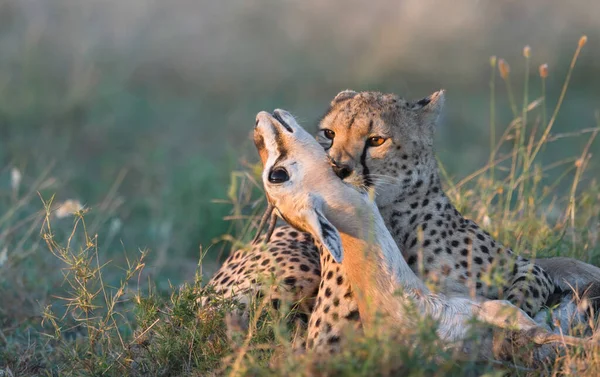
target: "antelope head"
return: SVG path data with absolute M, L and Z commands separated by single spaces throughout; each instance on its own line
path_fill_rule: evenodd
M 339 215 L 340 210 L 344 211 L 340 198 L 346 194 L 361 195 L 339 179 L 332 169 L 325 151 L 311 135 L 298 125 L 296 121 L 287 111 L 278 109 L 271 114 L 263 111 L 257 115 L 254 131 L 254 141 L 259 153 L 263 166 L 262 180 L 269 205 L 265 220 L 274 209 L 281 218 L 297 229 L 310 233 L 317 242 L 340 264 L 343 258 L 343 252 L 340 234 L 336 228 L 328 219 Z

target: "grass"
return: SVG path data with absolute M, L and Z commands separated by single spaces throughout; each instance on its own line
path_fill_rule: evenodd
M 64 189 L 48 169 L 35 179 L 10 166 L 0 171 L 2 201 L 8 205 L 0 220 L 0 376 L 40 375 L 45 376 L 213 376 L 267 376 L 290 375 L 349 376 L 396 375 L 421 376 L 472 375 L 501 376 L 508 372 L 514 375 L 597 375 L 600 371 L 600 359 L 597 349 L 571 349 L 544 370 L 530 370 L 509 364 L 483 363 L 441 350 L 434 324 L 424 318 L 415 329 L 407 330 L 400 341 L 380 333 L 354 339 L 341 354 L 325 358 L 310 354 L 303 358 L 293 357 L 291 342 L 295 332 L 288 322 L 289 310 L 274 311 L 266 302 L 254 302 L 248 331 L 241 331 L 226 316 L 237 305 L 202 289 L 205 250 L 201 250 L 194 281 L 160 288 L 147 271 L 148 250 L 124 251 L 121 258 L 112 258 L 120 224 L 114 213 L 122 204 L 116 194 L 122 176 L 106 189 L 105 197 L 96 205 L 84 206 L 75 201 L 56 201 L 53 194 Z M 596 113 L 596 125 L 560 134 L 551 134 L 569 86 L 569 78 L 586 39 L 581 38 L 556 105 L 549 115 L 545 88 L 546 73 L 539 78 L 540 96 L 531 99 L 530 75 L 526 73 L 520 110 L 517 106 L 518 95 L 510 80 L 510 70 L 507 61 L 492 59 L 490 118 L 490 156 L 487 164 L 460 181 L 452 178 L 440 162 L 448 194 L 461 211 L 484 227 L 499 240 L 524 256 L 569 256 L 594 264 L 600 264 L 600 185 L 587 170 L 592 162 L 590 148 L 600 128 L 600 116 Z M 233 171 L 228 196 L 220 201 L 231 206 L 229 232 L 220 239 L 236 248 L 250 239 L 253 221 L 263 202 L 257 177 L 261 167 L 249 162 L 243 171 Z M 540 163 L 540 153 L 551 143 L 564 143 L 566 139 L 576 139 L 581 151 L 570 158 Z M 187 226 L 179 218 L 156 223 L 151 241 L 153 252 L 169 258 L 163 242 L 173 236 L 172 227 Z M 497 118 L 498 67 L 514 118 L 503 128 Z M 194 202 L 194 192 L 185 193 L 173 205 L 184 206 Z M 530 71 L 530 49 L 524 50 L 525 73 Z M 209 305 L 200 306 L 198 297 L 207 298 Z M 46 254 L 35 253 L 43 242 Z

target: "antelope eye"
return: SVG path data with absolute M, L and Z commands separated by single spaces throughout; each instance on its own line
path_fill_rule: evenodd
M 327 139 L 332 140 L 333 140 L 335 136 L 335 132 L 329 129 L 324 129 L 323 132 L 324 135 Z
M 367 141 L 367 145 L 372 147 L 376 147 L 382 145 L 385 141 L 386 139 L 382 137 L 376 136 L 374 137 L 370 137 Z
M 269 173 L 268 178 L 269 182 L 277 184 L 277 183 L 281 183 L 285 182 L 289 180 L 289 176 L 287 170 L 281 167 L 277 167 L 272 169 Z

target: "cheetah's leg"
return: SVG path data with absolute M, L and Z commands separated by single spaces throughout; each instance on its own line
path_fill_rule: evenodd
M 320 281 L 320 267 L 319 252 L 309 234 L 300 232 L 289 226 L 282 226 L 272 230 L 273 222 L 270 222 L 267 234 L 272 234 L 268 242 L 260 235 L 254 244 L 234 251 L 210 280 L 206 287 L 212 287 L 216 295 L 210 297 L 220 297 L 224 299 L 233 299 L 240 308 L 228 313 L 227 322 L 234 328 L 244 330 L 248 325 L 250 304 L 257 299 L 267 300 L 275 310 L 279 311 L 282 303 L 288 303 L 290 308 L 296 309 L 293 317 L 289 317 L 292 321 L 300 320 L 305 328 L 313 308 Z M 209 296 L 204 295 L 201 298 L 201 307 L 207 307 Z M 267 213 L 263 227 L 271 217 L 271 213 Z
M 551 293 L 554 291 L 554 285 L 549 276 L 543 269 L 524 258 L 518 258 L 515 262 L 506 296 L 507 300 L 519 307 L 532 317 L 537 313 L 546 302 Z

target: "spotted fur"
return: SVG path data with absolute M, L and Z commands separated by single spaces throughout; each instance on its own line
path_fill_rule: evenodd
M 362 329 L 358 307 L 351 285 L 342 263 L 337 263 L 329 253 L 322 251 L 320 258 L 322 269 L 321 280 L 315 306 L 310 318 L 306 344 L 307 349 L 313 349 L 323 352 L 336 353 L 340 348 L 344 333 L 349 331 Z
M 283 300 L 293 304 L 297 307 L 299 317 L 308 323 L 308 317 L 312 311 L 319 286 L 321 269 L 319 261 L 319 253 L 309 233 L 300 232 L 289 226 L 285 225 L 276 228 L 269 243 L 264 245 L 262 236 L 255 245 L 233 251 L 207 285 L 223 298 L 235 298 L 241 305 L 241 311 L 236 314 L 243 325 L 247 325 L 248 315 L 247 307 L 256 297 L 269 299 L 274 308 L 278 309 Z
M 459 351 L 470 345 L 461 344 L 470 332 L 473 318 L 503 330 L 507 330 L 523 341 L 518 344 L 543 346 L 552 344 L 578 346 L 596 344 L 593 341 L 551 332 L 539 326 L 521 310 L 505 300 L 470 299 L 463 296 L 448 296 L 432 292 L 407 264 L 389 231 L 376 205 L 367 194 L 344 183 L 334 175 L 325 152 L 307 132 L 301 128 L 288 112 L 279 109 L 270 114 L 265 111 L 258 113 L 254 134 L 262 142 L 256 143 L 263 165 L 262 180 L 269 203 L 286 221 L 311 234 L 318 245 L 342 266 L 355 291 L 355 297 L 364 329 L 374 330 L 374 320 L 386 322 L 385 328 L 395 334 L 404 329 L 413 328 L 418 317 L 429 316 L 439 321 L 436 330 L 441 340 L 450 341 Z M 497 346 L 485 341 L 477 348 L 485 355 L 496 355 Z M 331 289 L 324 287 L 326 299 L 319 303 L 329 312 L 327 305 L 337 299 Z M 532 355 L 532 365 L 547 359 L 547 351 Z M 339 343 L 340 339 L 328 334 L 329 343 Z M 380 146 L 384 141 L 378 137 L 371 145 Z M 338 282 L 338 286 L 343 286 L 344 280 Z M 332 323 L 337 326 L 339 318 Z M 502 351 L 498 356 L 506 357 Z M 384 328 L 377 326 L 378 332 Z
M 451 203 L 441 187 L 433 145 L 433 136 L 443 102 L 443 92 L 437 92 L 426 98 L 415 102 L 408 102 L 394 95 L 371 92 L 360 93 L 345 91 L 336 97 L 321 121 L 317 139 L 326 150 L 338 175 L 347 182 L 359 187 L 374 187 L 377 193 L 376 201 L 387 226 L 412 270 L 422 277 L 437 282 L 442 293 L 467 296 L 472 293 L 492 299 L 506 298 L 531 315 L 536 313 L 554 290 L 554 284 L 542 268 L 517 255 L 494 239 L 474 222 L 463 217 Z M 505 284 L 498 286 L 486 286 L 484 276 L 498 273 Z M 330 317 L 316 307 L 313 316 L 323 320 Z M 385 139 L 380 145 L 369 145 L 373 136 Z M 309 338 L 316 332 L 312 325 L 309 329 Z
M 554 284 L 542 268 L 515 254 L 497 241 L 472 221 L 463 217 L 451 203 L 441 187 L 433 146 L 433 136 L 443 102 L 443 92 L 438 92 L 422 100 L 410 102 L 391 94 L 345 91 L 335 97 L 320 123 L 317 139 L 327 151 L 334 169 L 347 183 L 366 189 L 375 187 L 377 204 L 388 228 L 412 270 L 420 276 L 437 282 L 441 291 L 450 294 L 468 295 L 472 293 L 492 299 L 506 298 L 531 315 L 536 313 L 554 290 Z M 263 289 L 255 275 L 274 272 L 279 280 L 297 285 L 291 299 L 303 301 L 305 310 L 310 311 L 315 301 L 306 298 L 318 291 L 316 304 L 310 318 L 306 347 L 332 352 L 338 349 L 344 330 L 361 328 L 358 309 L 342 266 L 334 261 L 329 254 L 319 253 L 306 234 L 296 232 L 294 238 L 290 227 L 280 229 L 266 247 L 235 251 L 209 283 L 222 293 L 239 298 L 244 302 L 254 293 Z M 484 276 L 496 273 L 503 277 L 504 285 L 486 286 Z M 369 146 L 369 139 L 376 136 L 386 139 L 380 146 Z M 281 290 L 269 291 L 275 301 L 280 299 Z M 328 138 L 325 130 L 334 131 L 334 138 Z M 303 272 L 301 265 L 310 269 Z M 320 278 L 316 275 L 320 265 Z

